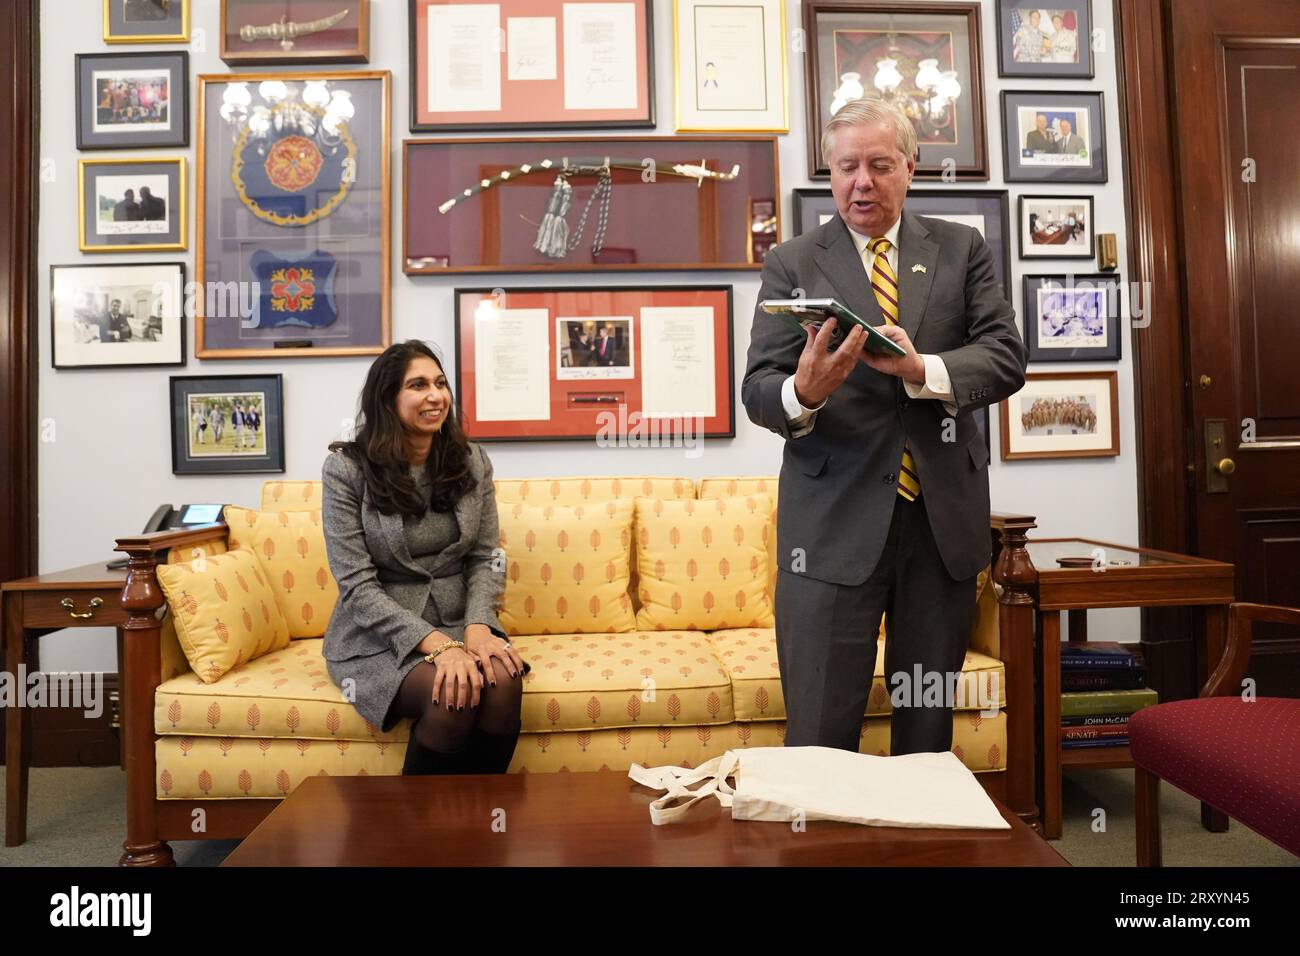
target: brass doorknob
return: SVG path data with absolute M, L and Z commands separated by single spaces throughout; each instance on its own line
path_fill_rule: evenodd
M 1232 475 L 1235 471 L 1235 462 L 1229 458 L 1223 458 L 1216 463 L 1215 468 L 1219 473 L 1225 475 Z

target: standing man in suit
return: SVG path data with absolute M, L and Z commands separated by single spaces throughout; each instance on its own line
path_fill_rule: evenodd
M 847 104 L 829 122 L 821 140 L 839 216 L 808 233 L 772 249 L 765 258 L 759 299 L 834 297 L 906 351 L 901 358 L 864 352 L 865 331 L 856 327 L 845 334 L 832 319 L 805 334 L 784 319 L 756 309 L 741 396 L 752 421 L 785 437 L 779 492 L 776 634 L 779 665 L 788 718 L 786 744 L 830 746 L 856 751 L 874 668 L 879 623 L 886 616 L 885 677 L 893 702 L 891 754 L 944 751 L 952 746 L 952 688 L 959 677 L 974 620 L 977 575 L 990 562 L 988 452 L 972 412 L 1016 393 L 1023 385 L 1027 353 L 982 237 L 971 227 L 908 214 L 902 206 L 915 169 L 916 135 L 905 115 L 880 101 L 861 99 Z M 924 701 L 919 682 L 938 679 L 945 691 L 940 707 Z
M 1077 155 L 1083 153 L 1086 149 L 1085 143 L 1081 137 L 1073 133 L 1071 120 L 1062 118 L 1060 122 L 1061 135 L 1056 145 L 1056 152 L 1064 154 L 1073 154 Z

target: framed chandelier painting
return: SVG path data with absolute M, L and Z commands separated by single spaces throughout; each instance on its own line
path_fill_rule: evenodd
M 198 358 L 231 358 L 378 354 L 389 344 L 390 74 L 386 72 L 250 73 L 199 77 L 198 214 L 196 269 L 199 294 L 195 296 L 196 354 Z
M 820 152 L 821 131 L 836 111 L 857 98 L 882 99 L 899 107 L 911 120 L 918 139 L 917 179 L 940 179 L 947 170 L 956 179 L 988 180 L 988 172 L 979 3 L 851 2 L 844 0 L 806 0 L 803 6 L 808 49 L 807 63 L 809 168 L 811 178 L 828 178 L 830 169 Z

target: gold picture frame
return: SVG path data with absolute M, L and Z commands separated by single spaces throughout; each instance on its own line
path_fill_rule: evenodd
M 79 248 L 82 253 L 187 251 L 188 247 L 187 218 L 187 159 L 183 156 L 170 157 L 140 157 L 78 160 L 78 231 Z M 175 233 L 176 240 L 167 242 L 92 243 L 88 241 L 87 223 L 87 176 L 94 170 L 104 167 L 129 167 L 169 167 L 175 169 L 176 185 L 173 191 L 169 180 L 168 198 L 164 203 L 164 209 L 172 209 L 176 214 L 175 230 L 168 228 L 168 235 Z
M 181 31 L 177 34 L 129 34 L 112 32 L 111 6 L 115 3 L 121 4 L 124 0 L 103 0 L 103 39 L 105 43 L 114 44 L 177 43 L 188 43 L 190 39 L 191 0 L 165 0 L 165 2 L 179 4 L 181 11 Z
M 785 38 L 787 34 L 785 0 L 752 0 L 748 3 L 715 3 L 710 0 L 673 0 L 674 127 L 677 132 L 780 133 L 789 133 L 789 70 Z M 763 13 L 775 9 L 778 13 L 776 27 L 775 46 L 779 53 L 779 70 L 780 122 L 768 125 L 751 125 L 744 121 L 732 123 L 722 122 L 702 123 L 683 120 L 684 77 L 680 46 L 683 33 L 683 6 L 692 9 L 711 6 L 730 11 L 738 17 L 738 11 L 745 9 L 756 9 Z M 773 27 L 765 22 L 763 32 L 765 45 L 772 39 L 768 33 Z M 698 78 L 694 67 L 692 73 L 692 86 Z M 691 36 L 695 36 L 693 24 Z
M 223 190 L 235 190 L 229 173 L 214 172 L 212 158 L 208 156 L 215 131 L 208 128 L 209 121 L 221 122 L 219 111 L 209 108 L 209 89 L 239 82 L 255 87 L 264 80 L 275 80 L 290 84 L 318 81 L 353 83 L 377 82 L 381 117 L 378 121 L 377 136 L 379 143 L 377 220 L 379 261 L 377 289 L 379 304 L 378 341 L 364 345 L 279 347 L 250 347 L 215 344 L 203 296 L 195 304 L 195 356 L 201 359 L 374 356 L 383 352 L 392 341 L 392 284 L 389 277 L 392 263 L 391 214 L 392 195 L 391 148 L 392 72 L 385 70 L 360 71 L 327 69 L 318 71 L 243 72 L 198 75 L 197 115 L 196 230 L 195 280 L 204 289 L 212 267 L 220 274 L 223 253 L 219 243 L 209 242 L 205 222 L 210 192 L 219 199 L 228 195 Z M 315 227 L 315 223 L 302 226 L 303 230 Z

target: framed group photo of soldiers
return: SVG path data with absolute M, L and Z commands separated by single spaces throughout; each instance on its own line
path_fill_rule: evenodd
M 1000 404 L 1001 456 L 1004 461 L 1031 459 L 1115 457 L 1119 452 L 1118 375 L 1116 371 L 1027 373 L 1024 388 Z
M 182 366 L 186 364 L 186 337 L 184 308 L 185 264 L 180 262 L 115 264 L 111 265 L 51 265 L 51 326 L 52 364 L 55 369 L 157 366 Z

